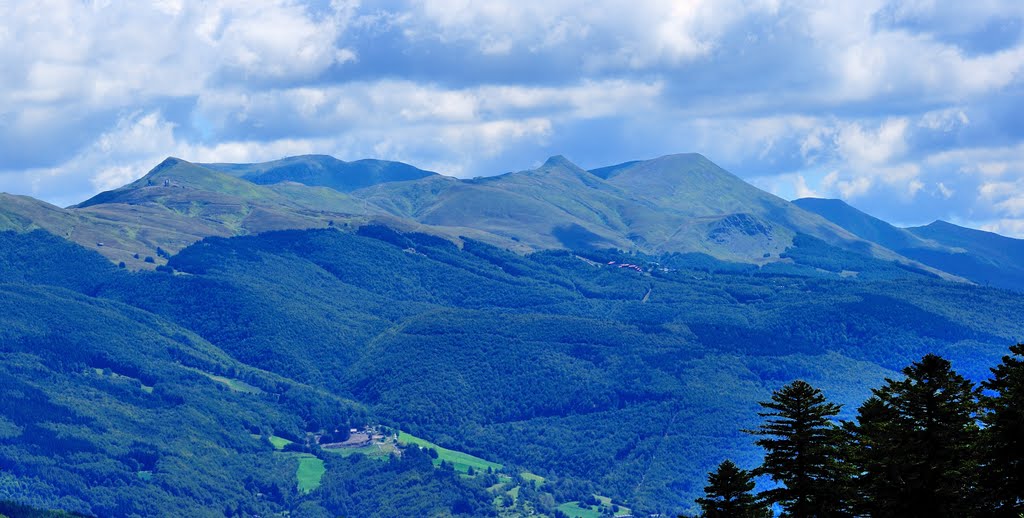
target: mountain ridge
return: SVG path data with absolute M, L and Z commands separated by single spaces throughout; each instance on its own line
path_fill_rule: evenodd
M 561 155 L 551 156 L 538 168 L 473 179 L 454 178 L 398 162 L 367 159 L 345 162 L 326 155 L 303 155 L 255 164 L 198 164 L 175 157 L 166 158 L 144 176 L 124 186 L 101 193 L 67 209 L 34 207 L 22 200 L 10 200 L 0 208 L 0 228 L 22 229 L 41 227 L 75 241 L 133 269 L 158 267 L 167 256 L 206 236 L 238 236 L 273 230 L 354 226 L 379 223 L 437 235 L 459 244 L 462 235 L 522 253 L 548 249 L 616 249 L 650 253 L 703 253 L 722 260 L 761 264 L 783 261 L 799 235 L 807 235 L 855 253 L 925 269 L 955 281 L 961 276 L 899 253 L 890 246 L 857 234 L 821 215 L 756 188 L 697 153 L 679 153 L 586 171 Z
M 350 162 L 343 161 L 329 155 L 299 155 L 262 163 L 240 164 L 218 163 L 201 163 L 196 165 L 242 178 L 253 183 L 264 185 L 290 181 L 312 186 L 330 187 L 341 192 L 348 192 L 380 183 L 415 180 L 438 174 L 400 162 L 372 159 L 361 159 Z
M 792 203 L 819 215 L 863 238 L 877 242 L 907 257 L 940 270 L 980 283 L 1019 291 L 1024 290 L 1024 240 L 1016 239 L 989 232 L 967 228 L 939 220 L 925 226 L 900 228 L 865 213 L 840 200 L 805 198 L 796 200 Z

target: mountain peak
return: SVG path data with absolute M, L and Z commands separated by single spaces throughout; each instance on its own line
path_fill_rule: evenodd
M 794 199 L 792 203 L 815 204 L 835 206 L 850 206 L 844 200 L 836 198 L 807 197 Z
M 182 159 L 175 157 L 169 156 L 152 169 L 147 175 L 152 175 L 171 168 L 183 163 L 187 164 L 188 162 Z
M 548 168 L 561 167 L 573 169 L 580 169 L 577 165 L 573 163 L 564 156 L 562 155 L 555 155 L 548 158 L 542 166 L 541 168 Z
M 941 219 L 937 219 L 932 222 L 923 226 L 930 228 L 966 228 L 960 226 Z

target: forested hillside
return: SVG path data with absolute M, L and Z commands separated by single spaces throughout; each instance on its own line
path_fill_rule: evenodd
M 0 499 L 12 499 L 42 507 L 58 507 L 97 516 L 130 515 L 221 515 L 226 509 L 247 514 L 264 514 L 287 508 L 289 498 L 294 496 L 294 467 L 288 458 L 271 456 L 272 447 L 265 438 L 273 434 L 297 438 L 326 424 L 347 425 L 365 420 L 362 406 L 308 386 L 241 364 L 193 333 L 156 316 L 117 302 L 54 286 L 29 285 L 14 276 L 50 275 L 70 266 L 85 274 L 94 265 L 88 284 L 68 283 L 69 287 L 86 291 L 102 279 L 117 277 L 103 259 L 84 254 L 75 262 L 74 249 L 53 245 L 54 238 L 38 236 L 44 242 L 8 241 L 4 235 L 4 251 L 70 253 L 47 265 L 44 256 L 36 263 L 19 263 L 15 270 L 8 256 L 1 263 L 4 284 L 0 285 L 0 391 Z
M 980 380 L 1024 331 L 1020 294 L 941 280 L 929 272 L 844 251 L 810 237 L 798 236 L 783 262 L 762 266 L 723 262 L 701 254 L 633 255 L 615 251 L 545 251 L 523 257 L 467 238 L 461 248 L 446 240 L 369 225 L 357 233 L 329 230 L 273 232 L 249 237 L 205 239 L 174 256 L 157 272 L 128 272 L 66 241 L 41 232 L 0 235 L 0 279 L 3 283 L 5 379 L 3 497 L 102 515 L 126 508 L 147 516 L 155 509 L 199 509 L 217 503 L 216 512 L 371 515 L 370 509 L 389 509 L 402 515 L 447 512 L 480 515 L 498 513 L 482 477 L 469 478 L 433 468 L 412 453 L 386 464 L 356 455 L 344 458 L 301 448 L 307 433 L 377 422 L 456 450 L 543 476 L 530 508 L 544 513 L 540 495 L 553 495 L 556 502 L 583 501 L 601 494 L 642 513 L 691 511 L 708 472 L 726 457 L 744 466 L 757 464 L 761 452 L 739 431 L 757 426 L 757 403 L 796 377 L 809 381 L 845 407 L 845 417 L 887 377 L 928 352 L 942 354 L 970 379 Z M 307 494 L 295 488 L 296 454 L 317 455 L 327 468 L 319 488 Z M 275 452 L 270 435 L 299 444 L 296 452 Z M 95 478 L 111 481 L 92 492 L 71 483 Z M 31 398 L 45 413 L 26 413 L 18 398 Z M 371 478 L 380 491 L 357 489 L 350 481 Z M 184 455 L 202 470 L 185 470 Z

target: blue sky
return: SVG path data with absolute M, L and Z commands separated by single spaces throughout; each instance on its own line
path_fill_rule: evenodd
M 305 153 L 327 153 L 346 160 L 371 157 L 399 160 L 450 175 L 473 177 L 529 168 L 558 153 L 586 168 L 680 152 L 700 152 L 752 183 L 786 198 L 810 195 L 839 198 L 891 222 L 909 225 L 943 219 L 1024 238 L 1024 1 L 954 2 L 931 0 L 886 1 L 682 0 L 632 2 L 588 0 L 263 1 L 220 0 L 0 2 L 0 191 L 32 195 L 63 206 L 138 178 L 168 154 L 195 161 L 258 161 Z

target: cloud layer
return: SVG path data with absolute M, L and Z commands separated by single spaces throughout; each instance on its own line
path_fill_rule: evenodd
M 939 218 L 1024 237 L 1024 84 L 1024 3 L 990 0 L 967 4 L 927 1 L 652 0 L 628 4 L 614 1 L 550 0 L 543 2 L 443 0 L 317 1 L 164 0 L 151 2 L 53 0 L 0 6 L 0 190 L 33 195 L 63 206 L 139 177 L 168 154 L 199 161 L 256 161 L 315 151 L 349 159 L 372 157 L 401 160 L 459 176 L 490 175 L 534 165 L 559 152 L 587 167 L 695 150 L 760 186 L 785 197 L 814 195 L 844 198 L 860 208 L 897 223 L 920 224 Z

